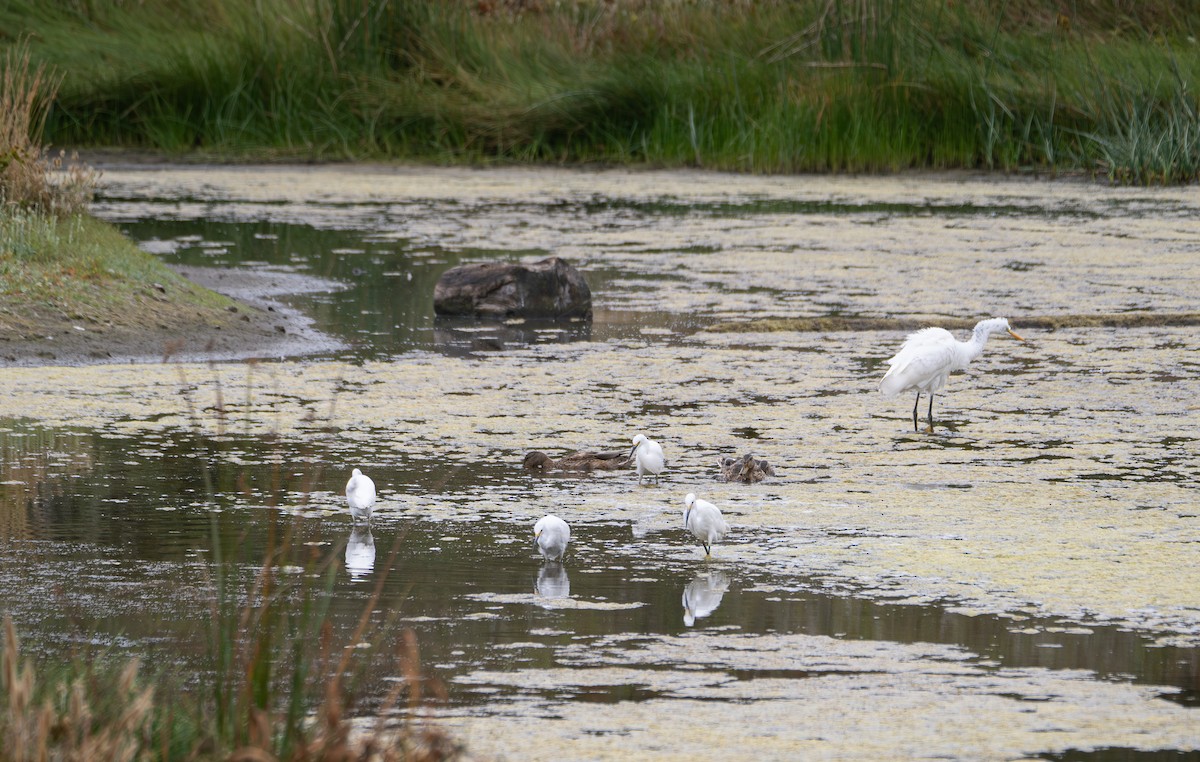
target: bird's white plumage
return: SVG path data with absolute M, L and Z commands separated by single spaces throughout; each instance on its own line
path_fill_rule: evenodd
M 930 327 L 910 334 L 898 353 L 887 361 L 890 367 L 880 384 L 880 390 L 885 396 L 890 398 L 907 391 L 935 392 L 944 387 L 950 372 L 966 365 L 957 366 L 958 354 L 956 347 L 958 343 L 949 332 L 942 328 Z
M 711 546 L 725 536 L 729 531 L 729 526 L 723 518 L 719 509 L 711 503 L 697 498 L 694 493 L 689 493 L 685 498 L 684 518 L 685 526 L 701 543 L 705 547 L 706 555 L 710 553 Z
M 887 361 L 890 367 L 880 384 L 880 391 L 889 398 L 904 392 L 935 393 L 944 387 L 951 372 L 965 368 L 972 361 L 981 355 L 988 337 L 992 332 L 1003 330 L 1018 338 L 1005 318 L 994 318 L 977 323 L 968 342 L 957 341 L 949 331 L 936 327 L 922 329 L 909 335 L 897 354 Z
M 543 558 L 548 561 L 561 560 L 564 554 L 570 539 L 570 529 L 567 523 L 560 518 L 552 514 L 539 519 L 534 526 L 535 542 Z
M 370 524 L 372 509 L 376 501 L 376 489 L 373 481 L 362 473 L 359 468 L 354 468 L 350 479 L 347 483 L 345 491 L 347 500 L 353 521 L 364 520 Z
M 917 410 L 922 392 L 929 395 L 928 432 L 933 433 L 933 399 L 946 384 L 950 373 L 964 368 L 981 355 L 990 333 L 1002 330 L 1019 340 L 1025 340 L 1013 332 L 1006 318 L 993 318 L 976 323 L 969 341 L 958 341 L 945 329 L 933 327 L 923 329 L 909 335 L 897 354 L 887 361 L 890 367 L 880 383 L 880 393 L 889 398 L 905 392 L 916 391 L 913 415 L 914 430 L 918 429 Z
M 646 474 L 655 477 L 656 481 L 665 467 L 665 456 L 660 445 L 642 434 L 637 434 L 632 441 L 633 447 L 632 451 L 640 484 Z

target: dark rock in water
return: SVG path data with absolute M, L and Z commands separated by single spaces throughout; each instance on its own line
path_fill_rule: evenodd
M 564 319 L 591 319 L 592 313 L 590 289 L 580 272 L 560 257 L 551 257 L 531 264 L 500 262 L 477 263 L 455 267 L 442 274 L 434 289 L 434 310 L 438 316 L 464 316 L 502 318 L 516 317 Z
M 629 452 L 604 452 L 578 451 L 570 453 L 556 460 L 539 451 L 531 451 L 524 457 L 523 468 L 532 471 L 549 471 L 554 470 L 590 472 L 596 470 L 617 470 L 629 467 L 632 461 Z
M 774 476 L 774 470 L 767 461 L 753 458 L 752 454 L 747 454 L 740 458 L 727 457 L 719 459 L 718 463 L 720 470 L 719 480 L 726 482 L 732 481 L 751 484 L 761 481 L 768 476 Z

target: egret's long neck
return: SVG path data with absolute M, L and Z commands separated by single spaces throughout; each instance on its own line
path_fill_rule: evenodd
M 966 362 L 970 362 L 978 358 L 982 353 L 985 345 L 990 335 L 998 327 L 990 321 L 983 321 L 975 326 L 970 340 L 966 342 L 965 353 L 965 358 Z
M 969 362 L 978 358 L 982 353 L 985 345 L 990 334 L 990 330 L 984 328 L 976 327 L 971 338 L 967 343 L 966 352 L 966 360 Z

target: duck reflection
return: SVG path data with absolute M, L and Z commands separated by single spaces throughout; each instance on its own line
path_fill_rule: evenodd
M 370 575 L 373 570 L 376 555 L 376 551 L 372 533 L 368 526 L 356 526 L 352 531 L 346 545 L 345 560 L 346 569 L 353 581 L 363 580 Z
M 562 563 L 556 562 L 546 562 L 540 569 L 535 584 L 535 593 L 539 596 L 549 598 L 570 598 L 570 584 L 568 575 Z
M 710 615 L 718 608 L 729 585 L 728 577 L 724 572 L 716 571 L 707 571 L 700 573 L 686 586 L 682 596 L 682 603 L 684 610 L 684 622 L 686 626 L 692 627 L 696 620 Z

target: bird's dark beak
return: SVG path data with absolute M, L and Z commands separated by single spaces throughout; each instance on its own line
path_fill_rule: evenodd
M 1010 329 L 1007 329 L 1007 332 L 1014 338 L 1022 342 L 1026 341 L 1025 339 Z
M 629 457 L 632 458 L 636 450 L 638 445 L 634 444 L 632 447 L 629 454 Z

